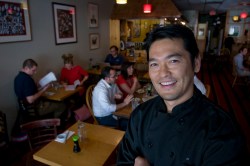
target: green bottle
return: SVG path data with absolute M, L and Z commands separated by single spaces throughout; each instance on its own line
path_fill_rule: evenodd
M 79 140 L 79 136 L 78 135 L 74 135 L 72 138 L 72 139 L 74 143 L 73 152 L 77 153 L 81 151 L 78 140 Z

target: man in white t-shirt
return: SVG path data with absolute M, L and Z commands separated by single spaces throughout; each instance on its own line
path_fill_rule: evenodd
M 133 99 L 133 95 L 129 95 L 124 99 L 122 103 L 116 104 L 116 100 L 118 100 L 122 98 L 122 93 L 119 89 L 115 83 L 116 81 L 117 76 L 116 74 L 116 70 L 108 66 L 103 68 L 101 75 L 101 80 L 98 82 L 93 91 L 92 102 L 94 115 L 99 123 L 99 124 L 113 127 L 117 127 L 117 120 L 113 117 L 112 113 L 119 109 L 124 107 L 128 105 L 131 101 Z

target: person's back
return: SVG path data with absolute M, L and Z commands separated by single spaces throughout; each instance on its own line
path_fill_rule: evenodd
M 232 47 L 234 43 L 235 43 L 233 38 L 231 36 L 227 36 L 229 37 L 226 37 L 224 42 L 225 48 L 228 48 L 230 52 L 231 54 L 232 52 Z

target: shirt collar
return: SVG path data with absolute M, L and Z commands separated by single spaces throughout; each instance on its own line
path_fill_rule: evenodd
M 107 88 L 111 88 L 111 85 L 107 83 L 104 79 L 101 80 Z

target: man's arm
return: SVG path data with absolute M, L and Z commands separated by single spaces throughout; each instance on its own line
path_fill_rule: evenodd
M 140 152 L 138 152 L 139 148 L 138 146 L 139 142 L 138 133 L 138 125 L 135 123 L 138 123 L 139 119 L 137 119 L 137 116 L 133 114 L 129 120 L 128 126 L 125 134 L 121 142 L 120 141 L 119 150 L 117 156 L 117 160 L 116 164 L 117 166 L 128 165 L 133 165 L 135 164 L 135 160 L 139 155 L 140 157 Z M 138 158 L 136 162 L 143 161 Z M 132 113 L 136 113 L 138 112 L 134 112 Z M 142 163 L 144 162 L 140 162 Z
M 29 104 L 31 104 L 35 102 L 49 87 L 51 85 L 48 85 L 46 86 L 35 94 L 30 96 L 27 96 L 26 99 Z
M 126 106 L 132 101 L 133 97 L 133 95 L 127 95 L 123 102 L 119 104 L 116 105 L 116 110 L 117 110 Z

